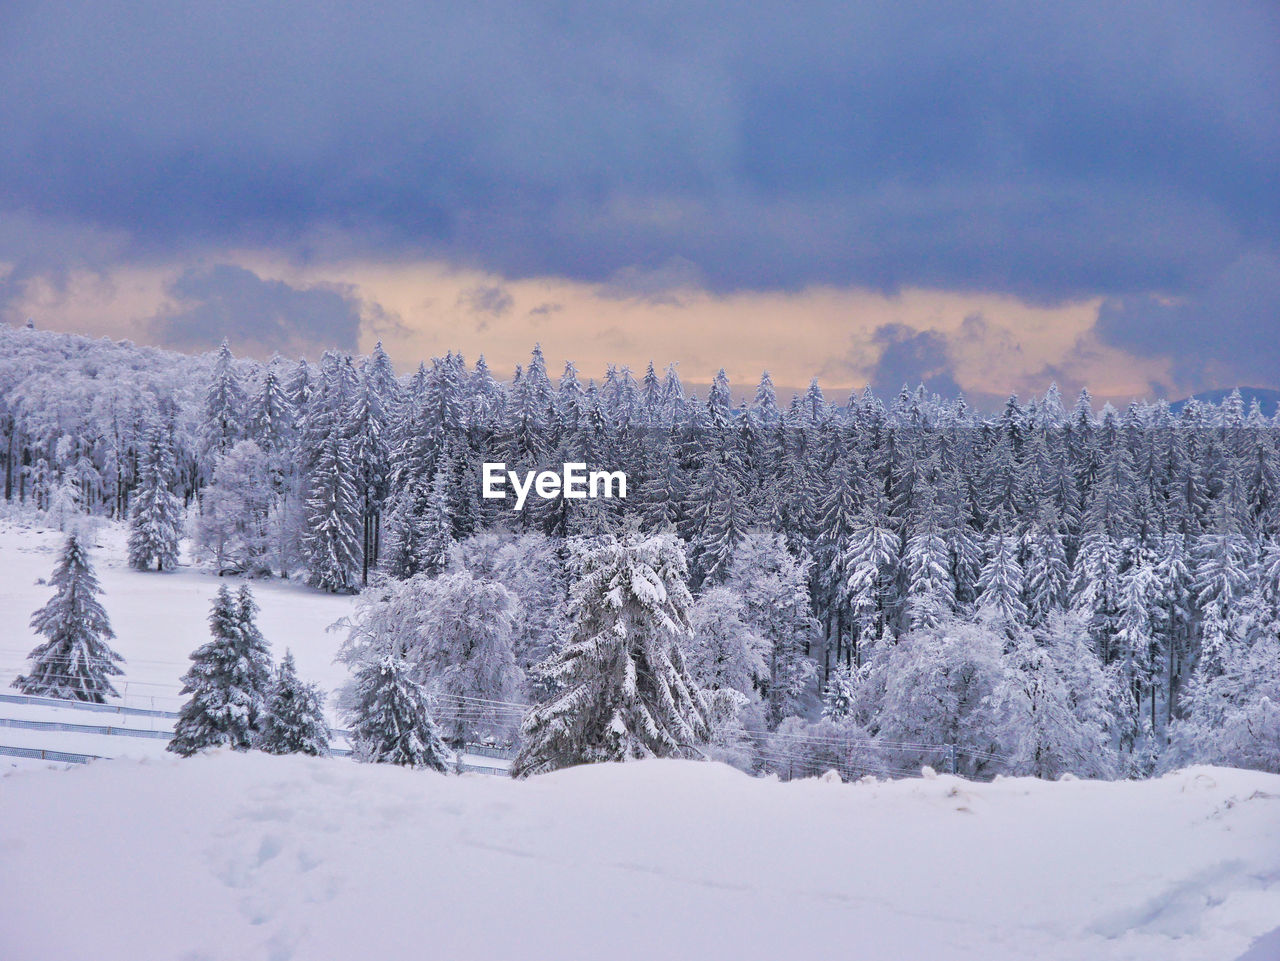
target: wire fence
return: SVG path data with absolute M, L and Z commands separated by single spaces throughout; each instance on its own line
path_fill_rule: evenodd
M 0 718 L 0 727 L 45 731 L 52 731 L 161 739 L 168 740 L 172 738 L 172 731 L 162 731 L 112 726 L 89 725 L 60 722 L 5 718 Z
M 100 756 L 50 750 L 0 745 L 0 755 L 41 760 L 69 763 L 84 763 L 94 760 L 102 760 Z
M 55 698 L 31 695 L 0 693 L 0 703 L 7 703 L 46 706 L 134 716 L 173 719 L 178 718 L 178 712 L 146 708 L 141 708 L 112 703 L 102 704 L 71 699 Z
M 945 745 L 864 738 L 775 734 L 763 735 L 755 740 L 753 754 L 763 769 L 786 780 L 814 777 L 835 770 L 844 781 L 851 781 L 866 777 L 921 777 L 926 766 L 938 772 L 960 776 L 970 780 L 989 781 L 1002 771 L 1011 759 L 985 750 L 952 744 Z

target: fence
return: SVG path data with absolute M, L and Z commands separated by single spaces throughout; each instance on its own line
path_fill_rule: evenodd
M 89 725 L 59 722 L 4 718 L 0 718 L 0 727 L 18 728 L 32 730 L 53 731 L 150 738 L 169 740 L 173 735 L 171 731 L 159 731 L 107 726 Z
M 7 746 L 0 745 L 0 755 L 70 763 L 85 763 L 92 760 L 101 760 L 100 756 L 48 750 Z
M 26 704 L 68 708 L 126 715 L 167 718 L 175 720 L 178 716 L 177 712 L 148 708 L 140 708 L 116 704 L 100 704 L 78 700 L 27 695 L 0 693 L 0 703 Z
M 792 734 L 779 731 L 756 739 L 754 755 L 766 770 L 787 780 L 818 776 L 832 770 L 836 770 L 844 781 L 851 781 L 865 776 L 882 777 L 920 777 L 925 764 L 940 772 L 982 781 L 991 780 L 1010 759 L 998 754 L 954 744 L 934 744 L 851 737 Z

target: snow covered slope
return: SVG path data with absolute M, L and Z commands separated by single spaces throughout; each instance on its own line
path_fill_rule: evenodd
M 450 777 L 345 761 L 223 753 L 187 760 L 98 762 L 71 770 L 25 771 L 0 778 L 0 954 L 10 961 L 164 959 L 317 961 L 359 958 L 644 959 L 858 958 L 862 961 L 1135 961 L 1232 961 L 1280 921 L 1280 776 L 1203 767 L 1142 783 L 1003 781 L 979 786 L 946 777 L 875 784 L 763 781 L 711 763 L 662 761 L 577 768 L 523 782 L 476 776 Z
M 180 705 L 180 678 L 189 666 L 188 654 L 209 637 L 208 618 L 212 598 L 222 583 L 240 584 L 241 578 L 223 578 L 186 566 L 173 573 L 139 572 L 126 567 L 125 525 L 103 523 L 89 540 L 91 559 L 103 588 L 102 601 L 118 638 L 111 645 L 126 658 L 125 675 L 114 682 L 129 705 L 174 710 Z M 327 629 L 351 613 L 356 603 L 353 597 L 326 594 L 296 583 L 266 579 L 249 581 L 260 608 L 258 622 L 277 659 L 290 647 L 303 677 L 330 693 L 348 677 L 347 667 L 332 661 L 346 633 Z M 53 590 L 35 582 L 50 575 L 65 536 L 55 530 L 27 528 L 9 521 L 0 521 L 0 614 L 5 632 L 0 637 L 0 689 L 8 690 L 12 677 L 26 669 L 26 655 L 40 640 L 28 626 L 31 613 L 47 601 Z

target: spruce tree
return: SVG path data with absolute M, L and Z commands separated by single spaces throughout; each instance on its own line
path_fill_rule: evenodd
M 176 474 L 171 445 L 162 428 L 155 426 L 148 431 L 139 467 L 139 481 L 129 513 L 128 559 L 130 567 L 146 571 L 154 565 L 157 572 L 177 566 L 181 521 L 181 501 L 170 490 Z
M 123 674 L 120 665 L 124 659 L 106 643 L 114 636 L 105 610 L 97 599 L 100 589 L 86 552 L 77 534 L 71 534 L 50 578 L 56 594 L 33 615 L 29 625 L 48 640 L 33 649 L 28 656 L 33 663 L 30 672 L 15 679 L 12 685 L 28 695 L 71 699 L 104 704 L 106 696 L 118 696 L 108 677 Z
M 185 757 L 206 748 L 228 745 L 237 750 L 246 750 L 251 746 L 260 724 L 270 682 L 270 663 L 265 657 L 265 643 L 253 622 L 254 605 L 246 587 L 236 599 L 224 584 L 215 597 L 209 620 L 212 638 L 191 654 L 191 666 L 183 678 L 181 693 L 192 695 L 180 710 L 168 750 Z
M 361 560 L 360 525 L 361 510 L 358 494 L 349 474 L 349 452 L 347 442 L 335 428 L 323 441 L 318 458 L 311 472 L 306 505 L 307 529 L 304 539 L 309 581 L 315 586 L 333 593 L 347 593 L 356 591 L 360 580 Z
M 225 339 L 218 349 L 206 394 L 201 428 L 202 450 L 207 470 L 211 470 L 217 456 L 223 454 L 245 435 L 245 397 L 228 344 Z
M 447 459 L 441 462 L 432 482 L 420 528 L 421 538 L 417 569 L 433 577 L 442 573 L 448 565 L 451 549 L 454 545 L 452 514 L 450 503 L 450 489 L 452 465 Z
M 316 756 L 328 756 L 330 732 L 323 713 L 324 694 L 314 686 L 303 682 L 298 676 L 292 654 L 287 649 L 274 677 L 256 744 L 258 748 L 268 753 L 279 754 L 301 753 Z
M 430 715 L 426 690 L 413 678 L 410 666 L 403 658 L 392 653 L 371 659 L 356 672 L 348 715 L 357 756 L 360 760 L 419 768 L 426 767 L 445 773 L 448 749 Z
M 822 717 L 836 721 L 840 721 L 849 717 L 854 711 L 856 700 L 856 686 L 850 671 L 842 668 L 831 673 L 823 698 Z
M 1017 542 L 1013 535 L 1005 531 L 1003 523 L 990 538 L 988 547 L 989 557 L 980 574 L 978 607 L 981 612 L 1005 628 L 1011 634 L 1026 625 L 1028 613 L 1022 598 L 1024 586 L 1024 573 L 1017 556 Z
M 686 585 L 687 569 L 682 545 L 671 533 L 644 537 L 632 531 L 620 539 L 615 536 L 580 557 L 580 576 L 571 590 L 572 633 L 564 647 L 550 658 L 541 672 L 559 688 L 556 696 L 528 712 L 523 727 L 524 745 L 513 766 L 513 775 L 526 776 L 577 764 L 658 756 L 697 757 L 709 734 L 708 707 L 685 662 L 681 643 L 690 635 L 689 611 L 692 601 Z

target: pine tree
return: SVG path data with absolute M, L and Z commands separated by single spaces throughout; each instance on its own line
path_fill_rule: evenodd
M 391 466 L 388 439 L 390 428 L 385 392 L 390 389 L 386 383 L 388 374 L 379 367 L 376 357 L 365 364 L 351 404 L 345 414 L 344 434 L 350 458 L 350 476 L 359 498 L 361 533 L 360 537 L 361 583 L 367 584 L 370 569 L 376 567 L 381 509 L 386 497 Z M 382 361 L 387 358 L 379 350 Z
M 1140 713 L 1144 697 L 1149 698 L 1153 715 L 1155 694 L 1153 680 L 1158 653 L 1153 608 L 1159 602 L 1161 586 L 1155 566 L 1140 552 L 1127 571 L 1120 578 L 1120 602 L 1115 639 L 1119 669 L 1132 707 L 1132 715 L 1129 719 L 1131 739 L 1141 728 Z
M 274 366 L 269 366 L 263 376 L 263 382 L 251 406 L 250 429 L 252 437 L 262 450 L 272 452 L 282 452 L 293 442 L 297 412 L 289 396 L 288 390 L 277 374 Z
M 347 593 L 357 590 L 361 568 L 360 529 L 361 510 L 357 492 L 348 473 L 348 444 L 336 428 L 324 441 L 311 474 L 306 505 L 307 529 L 304 539 L 309 581 L 315 586 L 333 593 Z
M 823 699 L 822 717 L 837 721 L 841 721 L 851 716 L 854 712 L 856 700 L 855 683 L 851 673 L 847 669 L 841 668 L 831 673 Z
M 165 433 L 159 426 L 153 426 L 147 433 L 138 471 L 139 480 L 130 509 L 129 520 L 128 557 L 130 567 L 147 571 L 153 564 L 157 571 L 176 568 L 181 525 L 181 502 L 171 489 L 176 474 L 172 449 Z
M 452 464 L 444 459 L 436 471 L 425 506 L 425 513 L 420 523 L 420 546 L 416 569 L 430 576 L 438 576 L 448 566 L 451 550 L 454 544 L 452 511 L 450 504 L 450 495 Z
M 212 466 L 217 456 L 225 453 L 244 435 L 245 421 L 245 397 L 228 343 L 224 340 L 217 351 L 209 385 L 206 392 L 202 430 L 202 451 L 207 465 Z
M 1027 623 L 1027 608 L 1022 598 L 1024 583 L 1024 573 L 1018 560 L 1016 539 L 1005 531 L 1003 525 L 990 537 L 987 562 L 983 567 L 979 580 L 979 593 L 978 607 L 980 611 L 1013 633 Z
M 1024 539 L 1027 558 L 1025 569 L 1026 592 L 1028 600 L 1028 616 L 1032 624 L 1042 623 L 1053 611 L 1063 609 L 1066 604 L 1070 575 L 1063 538 L 1052 522 L 1036 522 L 1029 529 Z
M 302 753 L 314 756 L 325 756 L 329 754 L 330 731 L 323 715 L 324 695 L 318 688 L 302 681 L 298 676 L 292 654 L 287 649 L 272 683 L 256 745 L 259 749 L 272 754 Z
M 422 685 L 413 678 L 410 666 L 403 658 L 391 653 L 370 659 L 356 671 L 347 712 L 357 756 L 362 761 L 432 769 L 444 773 L 449 752 L 430 714 L 427 694 Z
M 30 673 L 16 677 L 12 685 L 28 695 L 71 699 L 104 704 L 106 696 L 118 696 L 108 677 L 123 674 L 120 665 L 124 659 L 106 643 L 114 636 L 105 610 L 97 599 L 100 589 L 87 554 L 77 534 L 68 538 L 51 578 L 55 593 L 48 603 L 33 614 L 29 625 L 48 640 L 34 648 L 28 656 L 32 663 Z
M 687 570 L 682 544 L 670 533 L 645 537 L 632 533 L 608 541 L 582 555 L 579 578 L 571 590 L 571 612 L 575 624 L 567 644 L 550 658 L 542 673 L 559 687 L 551 701 L 531 709 L 522 727 L 524 745 L 512 768 L 515 776 L 526 776 L 576 764 L 657 756 L 697 757 L 710 732 L 707 703 L 685 664 L 682 644 L 688 636 L 691 599 L 686 586 Z
M 906 620 L 908 629 L 936 626 L 941 619 L 951 613 L 955 606 L 955 586 L 950 563 L 950 552 L 932 486 L 926 484 L 920 494 L 920 503 L 917 510 L 918 518 L 907 541 L 902 563 L 906 576 Z
M 848 607 L 858 628 L 858 639 L 867 640 L 880 636 L 887 624 L 890 586 L 894 580 L 900 545 L 900 538 L 891 528 L 882 503 L 869 503 L 855 521 L 846 550 L 846 555 L 840 563 L 841 569 L 848 572 L 847 580 L 841 587 Z
M 242 588 L 237 599 L 224 584 L 215 597 L 209 619 L 212 639 L 191 653 L 191 666 L 183 678 L 181 693 L 192 695 L 180 710 L 168 749 L 184 757 L 206 748 L 227 745 L 239 751 L 250 748 L 259 729 L 270 686 L 271 669 L 265 643 L 254 622 L 255 607 L 247 587 Z
M 382 567 L 385 573 L 394 578 L 403 580 L 413 576 L 423 570 L 424 545 L 426 537 L 423 518 L 426 513 L 430 494 L 420 481 L 415 481 L 412 486 L 401 492 L 396 498 L 387 525 L 387 545 L 382 557 Z

